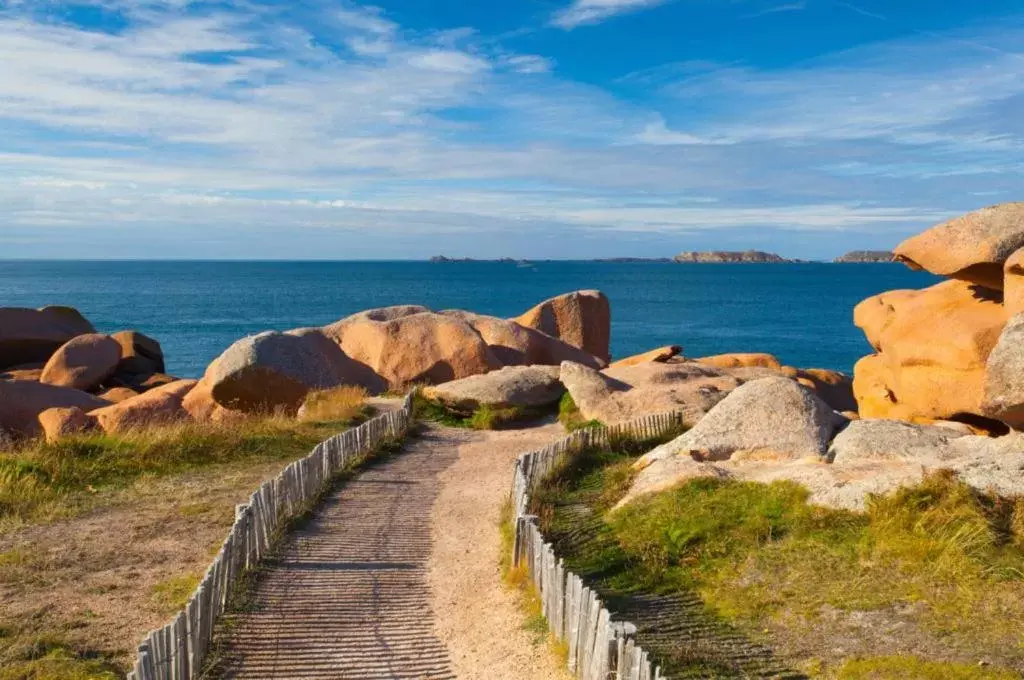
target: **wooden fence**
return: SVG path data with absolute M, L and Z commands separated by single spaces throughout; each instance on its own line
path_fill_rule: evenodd
M 237 506 L 235 522 L 217 555 L 187 605 L 171 623 L 148 634 L 140 645 L 134 668 L 127 676 L 128 680 L 199 680 L 212 638 L 214 625 L 227 606 L 243 572 L 254 567 L 267 554 L 275 534 L 286 522 L 304 512 L 326 490 L 334 475 L 346 468 L 352 461 L 372 451 L 389 439 L 398 439 L 405 435 L 412 419 L 412 397 L 410 393 L 400 409 L 382 414 L 357 427 L 330 438 L 317 445 L 309 455 L 288 465 L 275 479 L 266 482 L 251 496 L 248 504 Z
M 523 454 L 516 461 L 512 496 L 516 517 L 513 565 L 526 567 L 540 597 L 542 609 L 554 637 L 568 646 L 568 669 L 583 680 L 664 680 L 660 668 L 654 665 L 645 651 L 634 642 L 636 627 L 628 622 L 615 622 L 596 592 L 585 586 L 582 579 L 565 568 L 563 561 L 557 557 L 551 544 L 545 541 L 534 516 L 527 514 L 530 494 L 546 476 L 568 457 L 586 448 L 608 446 L 620 438 L 653 439 L 676 431 L 682 425 L 682 413 L 667 413 L 653 415 L 615 426 L 582 429 L 540 450 Z

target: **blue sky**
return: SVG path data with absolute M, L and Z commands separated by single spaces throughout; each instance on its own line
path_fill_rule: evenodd
M 379 0 L 372 5 L 332 0 L 190 2 L 186 0 L 0 0 L 0 258 L 262 258 L 307 259 L 422 258 L 432 255 L 542 257 L 668 256 L 680 250 L 762 248 L 797 257 L 826 258 L 854 248 L 889 248 L 907 235 L 982 205 L 1024 199 L 1024 15 L 1020 0 L 619 0 Z

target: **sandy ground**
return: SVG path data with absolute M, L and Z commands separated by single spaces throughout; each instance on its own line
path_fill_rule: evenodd
M 432 552 L 428 567 L 428 576 L 438 628 L 437 633 L 448 649 L 452 669 L 459 678 L 499 680 L 559 680 L 572 677 L 561 668 L 555 654 L 542 642 L 538 644 L 532 634 L 523 628 L 524 616 L 518 604 L 519 595 L 504 584 L 500 570 L 501 544 L 499 528 L 500 510 L 510 491 L 513 463 L 520 453 L 539 448 L 565 434 L 559 425 L 545 425 L 523 430 L 487 432 L 440 428 L 457 448 L 457 458 L 440 475 L 441 488 L 432 510 Z
M 145 632 L 166 623 L 172 613 L 154 592 L 154 587 L 177 577 L 198 577 L 207 567 L 234 521 L 234 510 L 264 478 L 272 477 L 287 462 L 219 466 L 155 481 L 141 481 L 130 490 L 118 494 L 113 504 L 63 522 L 25 527 L 0 537 L 0 554 L 9 556 L 0 563 L 0 625 L 23 631 L 62 636 L 80 648 L 113 653 L 118 661 L 127 666 Z

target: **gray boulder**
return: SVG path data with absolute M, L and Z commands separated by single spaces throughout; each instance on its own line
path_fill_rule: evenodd
M 1018 430 L 1024 429 L 1024 313 L 1013 316 L 1003 330 L 998 342 L 988 358 L 986 366 L 985 397 L 982 408 L 984 414 L 1002 421 Z
M 422 389 L 424 396 L 442 403 L 455 410 L 470 412 L 484 405 L 501 408 L 514 406 L 531 408 L 549 406 L 559 401 L 565 390 L 559 379 L 559 368 L 554 366 L 510 366 L 501 369 Z
M 860 420 L 852 422 L 836 436 L 829 448 L 828 457 L 836 465 L 846 465 L 872 460 L 894 460 L 943 459 L 956 455 L 950 444 L 954 440 L 965 436 L 965 432 L 942 426 L 915 424 L 903 421 L 877 419 L 873 420 Z
M 250 413 L 274 410 L 280 408 L 290 411 L 296 410 L 310 390 L 331 388 L 344 383 L 356 383 L 351 377 L 352 370 L 356 368 L 340 348 L 315 329 L 300 329 L 283 333 L 271 331 L 244 338 L 235 343 L 208 366 L 204 379 L 210 385 L 213 399 L 223 407 Z
M 793 460 L 808 456 L 823 456 L 836 429 L 847 421 L 808 389 L 786 378 L 770 377 L 749 382 L 735 389 L 685 434 L 643 456 L 637 465 L 643 467 L 672 456 L 689 456 L 699 460 L 722 461 L 741 454 L 747 458 L 764 458 L 776 460 Z

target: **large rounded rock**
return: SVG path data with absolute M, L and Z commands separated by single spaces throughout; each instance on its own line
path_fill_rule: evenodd
M 106 401 L 79 390 L 34 382 L 12 382 L 0 381 L 0 428 L 19 435 L 34 436 L 40 432 L 38 417 L 40 413 L 54 407 L 77 407 L 87 412 L 108 405 Z
M 1024 246 L 1024 201 L 987 207 L 934 227 L 903 242 L 894 250 L 896 258 L 914 269 L 923 269 L 935 274 L 960 279 L 998 290 L 1003 289 L 1003 265 L 1013 252 Z
M 888 400 L 898 411 L 887 408 L 883 399 L 874 399 L 870 404 L 857 397 L 864 417 L 946 419 L 981 412 L 984 390 L 986 362 L 1007 320 L 1006 313 L 997 296 L 978 286 L 953 279 L 920 291 L 900 291 L 897 299 L 886 304 L 887 294 L 862 302 L 854 316 L 880 353 L 869 362 L 861 361 L 855 371 L 855 391 L 860 395 L 890 393 Z M 871 323 L 867 326 L 863 309 L 885 309 L 884 315 L 870 314 Z M 870 369 L 870 377 L 859 376 L 864 369 Z M 884 316 L 884 321 L 878 322 L 877 316 Z
M 19 364 L 0 371 L 0 380 L 38 382 L 42 374 L 44 364 L 34 363 L 28 363 L 24 364 Z
M 288 411 L 296 410 L 310 390 L 330 388 L 346 382 L 348 358 L 336 345 L 316 329 L 302 329 L 285 333 L 270 331 L 241 339 L 232 345 L 207 367 L 203 381 L 210 386 L 214 401 L 227 408 L 247 412 L 265 412 L 283 408 Z
M 522 315 L 512 320 L 523 326 L 534 328 L 583 350 L 607 363 L 610 359 L 610 335 L 611 315 L 609 301 L 604 294 L 596 290 L 584 290 L 558 296 L 542 302 Z
M 953 454 L 949 446 L 952 441 L 966 435 L 963 431 L 944 426 L 915 424 L 894 420 L 875 419 L 853 421 L 835 437 L 829 448 L 829 457 L 835 465 L 845 465 L 872 460 L 918 460 L 924 458 L 948 458 Z
M 38 420 L 47 442 L 53 443 L 71 435 L 83 433 L 97 428 L 96 420 L 77 407 L 55 407 L 39 413 Z
M 983 409 L 985 415 L 1002 421 L 1018 430 L 1024 429 L 1024 312 L 1013 317 L 1003 331 L 995 347 L 988 358 L 985 380 L 985 391 Z
M 324 334 L 339 345 L 345 356 L 376 376 L 378 384 L 373 386 L 357 381 L 374 393 L 386 388 L 401 389 L 416 383 L 438 384 L 486 372 L 503 366 L 488 345 L 472 325 L 458 315 L 434 313 L 413 308 L 389 308 L 360 313 L 323 328 Z
M 457 411 L 471 412 L 484 405 L 501 408 L 508 407 L 519 407 L 534 408 L 548 406 L 558 402 L 565 390 L 559 379 L 560 368 L 552 366 L 509 366 L 486 374 L 473 376 L 431 387 L 424 388 L 423 395 L 429 399 L 435 400 Z
M 744 368 L 763 368 L 778 371 L 782 368 L 781 362 L 774 355 L 766 353 L 729 353 L 698 358 L 693 361 L 699 363 L 719 368 L 731 369 Z
M 58 348 L 76 336 L 95 332 L 93 326 L 75 309 L 68 307 L 51 306 L 36 310 L 24 308 L 0 308 L 0 369 L 31 362 L 46 362 Z
M 856 411 L 858 407 L 853 390 L 853 382 L 851 377 L 841 372 L 824 369 L 795 369 L 794 379 L 799 383 L 810 389 L 832 409 L 839 412 L 848 411 Z
M 662 459 L 686 455 L 697 460 L 727 460 L 739 454 L 749 457 L 767 458 L 773 460 L 790 460 L 809 456 L 816 457 L 824 455 L 835 430 L 847 421 L 808 389 L 783 376 L 752 381 L 736 388 L 691 429 L 680 437 L 648 453 L 638 461 L 637 467 L 641 469 Z
M 202 423 L 208 423 L 225 424 L 236 423 L 246 419 L 248 415 L 242 411 L 227 409 L 216 402 L 213 397 L 212 386 L 207 380 L 203 379 L 185 395 L 182 401 L 182 407 L 192 420 Z
M 77 336 L 60 347 L 51 357 L 44 367 L 39 379 L 41 383 L 84 390 L 92 390 L 113 374 L 121 358 L 121 347 L 117 341 L 103 334 L 85 334 Z
M 137 331 L 128 330 L 115 333 L 109 336 L 121 346 L 121 360 L 117 368 L 117 373 L 136 374 L 152 374 L 165 372 L 165 364 L 163 352 L 159 342 Z
M 605 363 L 581 349 L 533 328 L 523 326 L 509 320 L 457 310 L 448 310 L 440 313 L 466 321 L 480 335 L 497 361 L 504 366 L 518 366 L 543 365 L 558 366 L 564 361 L 571 361 L 595 368 L 601 368 Z
M 145 393 L 118 403 L 91 411 L 89 415 L 96 419 L 102 429 L 108 433 L 119 433 L 131 430 L 171 424 L 188 420 L 188 415 L 182 406 L 183 399 L 198 382 L 194 380 L 181 380 L 155 388 Z
M 678 345 L 671 345 L 658 348 L 622 359 L 616 361 L 609 366 L 609 368 L 634 366 L 636 365 L 650 363 L 664 363 L 676 357 L 682 353 L 682 347 Z
M 1004 264 L 1004 305 L 1010 317 L 1020 313 L 1024 313 L 1024 247 L 1014 252 Z

